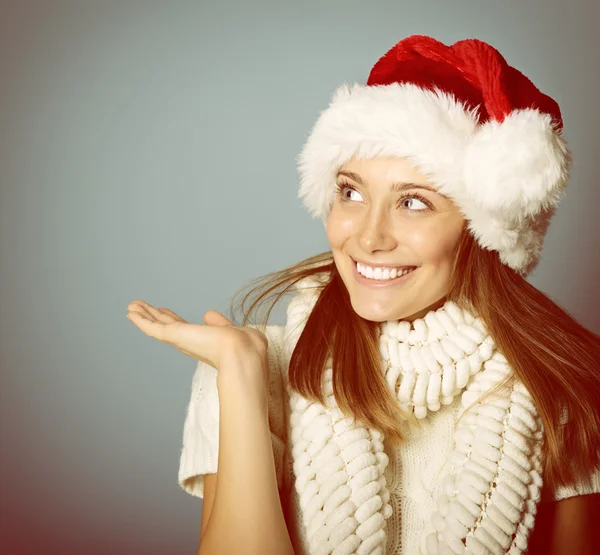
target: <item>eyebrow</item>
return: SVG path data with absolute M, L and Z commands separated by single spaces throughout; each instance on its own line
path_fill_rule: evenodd
M 391 192 L 401 192 L 408 189 L 423 189 L 431 191 L 435 193 L 442 194 L 438 191 L 431 187 L 423 184 L 419 184 L 410 182 L 395 182 L 390 187 Z M 343 175 L 348 177 L 360 184 L 364 186 L 365 184 L 360 175 L 353 172 L 343 171 L 339 171 L 337 176 Z

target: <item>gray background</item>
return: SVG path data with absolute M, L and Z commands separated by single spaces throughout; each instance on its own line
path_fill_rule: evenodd
M 598 170 L 598 3 L 593 1 L 429 2 L 338 1 L 304 2 L 1 2 L 0 6 L 0 159 L 1 545 L 7 554 L 51 553 L 180 554 L 196 552 L 202 502 L 178 489 L 177 478 L 182 429 L 195 362 L 172 348 L 148 337 L 125 318 L 127 304 L 136 297 L 173 310 L 198 323 L 207 309 L 226 310 L 232 293 L 251 279 L 327 249 L 324 227 L 306 212 L 297 198 L 295 158 L 320 110 L 326 107 L 333 89 L 344 81 L 365 81 L 374 62 L 402 37 L 416 33 L 431 35 L 447 43 L 473 36 L 486 40 L 562 106 L 567 138 L 576 159 L 569 193 L 549 229 L 543 259 L 530 280 L 597 333 L 600 327 L 596 287 L 599 281 Z M 283 307 L 274 313 L 273 323 L 283 323 Z

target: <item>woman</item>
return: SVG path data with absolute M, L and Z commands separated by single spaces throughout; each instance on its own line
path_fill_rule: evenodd
M 341 86 L 317 121 L 298 161 L 301 175 L 300 196 L 311 213 L 324 221 L 331 250 L 267 277 L 239 327 L 221 315 L 207 312 L 207 326 L 191 326 L 172 312 L 140 302 L 130 305 L 135 323 L 148 334 L 168 342 L 199 360 L 185 427 L 179 481 L 188 492 L 204 497 L 205 475 L 215 475 L 219 442 L 231 441 L 217 419 L 228 411 L 214 377 L 224 350 L 213 343 L 237 334 L 236 345 L 268 345 L 268 416 L 278 488 L 294 553 L 460 554 L 591 553 L 590 518 L 600 491 L 600 377 L 600 339 L 524 279 L 537 265 L 548 224 L 566 187 L 570 163 L 559 107 L 489 45 L 473 38 L 447 46 L 429 37 L 412 36 L 400 41 L 374 65 L 366 85 Z M 276 300 L 293 288 L 296 292 L 288 308 L 286 326 L 265 326 L 248 326 L 250 316 L 271 293 Z

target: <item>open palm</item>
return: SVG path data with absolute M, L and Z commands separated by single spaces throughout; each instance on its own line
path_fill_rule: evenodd
M 176 348 L 186 355 L 210 365 L 218 369 L 221 363 L 223 353 L 233 348 L 254 351 L 265 357 L 268 345 L 268 340 L 264 334 L 253 328 L 235 326 L 224 315 L 214 310 L 207 311 L 204 315 L 206 325 L 189 323 L 174 312 L 166 308 L 156 308 L 143 300 L 134 300 L 128 306 L 128 318 L 147 335 Z

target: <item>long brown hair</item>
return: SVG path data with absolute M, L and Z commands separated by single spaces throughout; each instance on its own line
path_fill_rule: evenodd
M 552 488 L 579 480 L 585 483 L 594 469 L 600 467 L 600 336 L 587 329 L 546 295 L 527 282 L 525 278 L 501 262 L 497 252 L 481 248 L 465 227 L 457 248 L 447 299 L 479 316 L 513 371 L 512 378 L 499 386 L 509 385 L 516 379 L 520 380 L 533 397 L 544 427 L 543 449 L 545 482 Z M 289 364 L 290 388 L 309 400 L 325 404 L 321 384 L 326 362 L 331 357 L 335 400 L 343 414 L 360 420 L 366 425 L 380 430 L 393 445 L 400 445 L 403 439 L 398 420 L 401 409 L 385 381 L 378 344 L 378 323 L 363 319 L 352 308 L 347 290 L 335 266 L 332 253 L 328 251 L 306 259 L 294 265 L 259 278 L 235 294 L 230 305 L 230 319 L 235 322 L 234 313 L 240 308 L 243 315 L 242 326 L 248 325 L 251 315 L 270 299 L 274 299 L 259 326 L 266 325 L 273 307 L 301 279 L 318 274 L 328 276 L 317 289 L 318 298 L 298 341 Z M 236 305 L 236 298 L 247 287 L 251 288 Z M 246 310 L 245 305 L 254 293 L 256 298 Z M 561 422 L 564 410 L 568 416 L 567 422 Z

